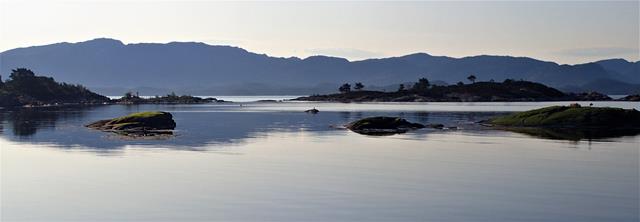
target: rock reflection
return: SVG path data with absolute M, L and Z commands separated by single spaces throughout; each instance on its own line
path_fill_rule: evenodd
M 594 140 L 614 138 L 622 137 L 627 136 L 633 136 L 640 135 L 640 128 L 632 129 L 579 129 L 557 128 L 530 128 L 520 127 L 518 128 L 501 128 L 506 130 L 531 136 L 539 138 L 547 139 L 560 140 L 577 141 L 584 140 Z

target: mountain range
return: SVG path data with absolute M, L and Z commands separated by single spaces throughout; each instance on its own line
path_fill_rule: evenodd
M 118 40 L 102 38 L 76 43 L 61 43 L 12 49 L 0 53 L 0 75 L 6 77 L 12 69 L 24 67 L 65 82 L 82 84 L 99 93 L 109 95 L 120 95 L 129 90 L 134 90 L 146 95 L 165 94 L 172 91 L 197 95 L 310 94 L 335 92 L 340 83 L 362 82 L 371 88 L 393 89 L 400 83 L 411 82 L 423 77 L 436 81 L 454 84 L 460 81 L 466 81 L 466 77 L 472 74 L 480 81 L 513 79 L 539 82 L 566 91 L 580 92 L 585 91 L 598 91 L 611 94 L 623 94 L 640 93 L 640 61 L 632 62 L 622 59 L 602 60 L 584 64 L 568 65 L 522 57 L 483 55 L 457 58 L 419 53 L 396 57 L 350 61 L 344 58 L 325 56 L 313 56 L 303 59 L 295 57 L 283 58 L 253 53 L 238 47 L 210 45 L 196 42 L 185 42 L 124 44 Z

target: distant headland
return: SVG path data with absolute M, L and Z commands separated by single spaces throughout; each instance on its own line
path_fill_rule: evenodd
M 508 79 L 502 82 L 489 81 L 485 82 L 476 82 L 476 76 L 470 75 L 467 79 L 471 82 L 468 85 L 462 82 L 452 85 L 443 86 L 430 84 L 429 80 L 425 78 L 421 78 L 411 86 L 400 85 L 396 91 L 388 92 L 364 90 L 365 86 L 361 83 L 355 83 L 353 89 L 350 83 L 346 83 L 339 87 L 339 93 L 324 95 L 315 95 L 293 99 L 299 101 L 319 101 L 342 102 L 498 102 L 543 101 L 611 101 L 613 99 L 606 95 L 596 92 L 574 93 L 565 93 L 558 90 L 539 83 L 532 82 L 521 80 L 514 80 Z M 638 101 L 640 96 L 636 95 L 631 95 L 618 100 L 625 101 Z
M 33 107 L 44 106 L 81 105 L 136 104 L 193 104 L 215 102 L 223 102 L 214 98 L 203 98 L 186 95 L 179 96 L 172 93 L 165 96 L 157 96 L 149 98 L 143 98 L 131 92 L 127 92 L 122 98 L 116 99 L 110 99 L 107 97 L 91 91 L 82 85 L 62 83 L 56 82 L 52 77 L 38 76 L 31 70 L 24 68 L 18 68 L 12 70 L 8 80 L 3 82 L 0 76 L 0 107 L 10 107 L 29 106 Z

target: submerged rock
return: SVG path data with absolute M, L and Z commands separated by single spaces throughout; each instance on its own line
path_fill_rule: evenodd
M 176 124 L 172 117 L 172 114 L 166 112 L 154 111 L 152 112 L 143 112 L 135 113 L 125 116 L 112 119 L 102 120 L 86 125 L 86 127 L 99 130 L 118 133 L 122 134 L 141 135 L 171 134 L 171 130 L 175 129 Z
M 369 117 L 349 123 L 345 127 L 357 133 L 369 135 L 387 135 L 407 132 L 408 130 L 424 128 L 425 126 L 421 124 L 408 122 L 407 120 L 401 118 L 393 117 Z

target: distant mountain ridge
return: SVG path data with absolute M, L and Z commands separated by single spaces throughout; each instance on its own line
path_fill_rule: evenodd
M 621 59 L 613 59 L 575 65 L 562 65 L 552 62 L 542 61 L 526 57 L 494 56 L 485 55 L 456 58 L 419 53 L 396 57 L 352 61 L 342 58 L 326 56 L 313 56 L 303 59 L 294 57 L 283 58 L 253 53 L 237 47 L 208 45 L 203 43 L 187 42 L 123 44 L 120 40 L 102 38 L 76 43 L 61 43 L 8 50 L 0 53 L 0 74 L 6 76 L 13 68 L 24 67 L 51 76 L 61 81 L 80 83 L 103 94 L 120 95 L 123 90 L 136 88 L 157 89 L 163 94 L 168 90 L 181 93 L 204 94 L 304 94 L 333 92 L 341 82 L 360 82 L 370 86 L 384 86 L 412 81 L 421 77 L 448 82 L 450 84 L 465 80 L 471 74 L 477 76 L 479 81 L 514 79 L 538 82 L 561 89 L 582 90 L 581 86 L 598 87 L 594 82 L 604 81 L 627 84 L 640 84 L 640 62 L 631 62 Z M 613 87 L 607 83 L 604 93 Z M 140 92 L 147 95 L 155 92 Z

